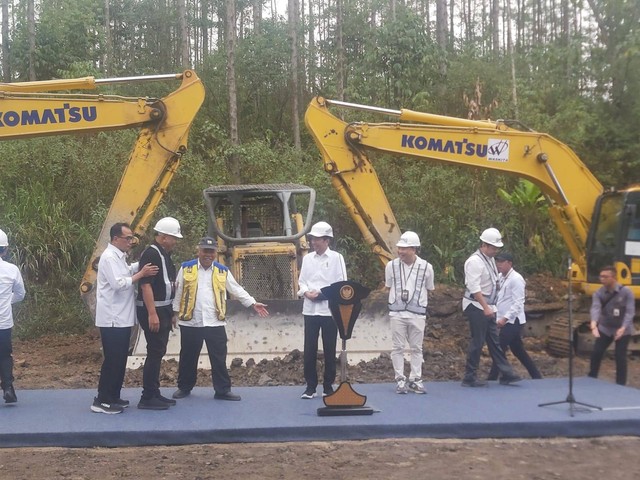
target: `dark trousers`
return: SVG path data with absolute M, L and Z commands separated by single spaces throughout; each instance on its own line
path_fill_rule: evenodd
M 147 354 L 143 368 L 143 385 L 142 398 L 146 400 L 160 395 L 160 374 L 162 359 L 166 352 L 169 336 L 172 326 L 171 322 L 172 312 L 171 306 L 156 308 L 160 323 L 160 327 L 158 332 L 150 332 L 148 322 L 148 313 L 145 307 L 137 307 L 137 316 L 140 326 L 144 332 L 147 345 Z
M 185 391 L 191 391 L 196 386 L 198 361 L 204 341 L 207 347 L 208 355 L 211 365 L 211 373 L 213 386 L 216 393 L 221 394 L 229 393 L 231 386 L 231 380 L 226 366 L 227 348 L 227 334 L 224 326 L 208 327 L 187 327 L 180 325 L 181 347 L 179 359 L 178 380 L 178 389 Z
M 336 375 L 336 358 L 337 326 L 331 316 L 310 316 L 304 315 L 304 376 L 308 389 L 315 390 L 318 384 L 318 376 L 316 367 L 319 335 L 321 331 L 322 336 L 324 359 L 324 372 L 323 387 L 330 387 L 334 382 Z
M 500 346 L 505 354 L 510 349 L 514 355 L 527 370 L 532 379 L 541 379 L 542 376 L 533 361 L 525 350 L 521 335 L 522 325 L 517 318 L 515 323 L 507 323 L 500 329 L 499 336 L 499 340 Z M 499 371 L 494 361 L 487 380 L 497 380 Z
M 504 378 L 510 378 L 515 376 L 513 370 L 500 346 L 499 342 L 495 317 L 489 317 L 485 316 L 483 311 L 472 305 L 470 305 L 463 311 L 468 320 L 470 331 L 470 340 L 467 353 L 464 381 L 474 381 L 476 378 L 483 346 L 487 344 L 491 358 Z
M 125 376 L 127 360 L 132 327 L 100 327 L 100 333 L 104 359 L 103 360 L 98 387 L 98 401 L 106 403 L 113 403 L 121 398 L 121 391 Z
M 627 379 L 627 349 L 632 335 L 625 335 L 615 342 L 616 379 L 616 383 L 620 385 L 626 385 Z M 600 337 L 595 339 L 594 347 L 592 353 L 590 361 L 590 370 L 588 376 L 589 376 L 597 379 L 602 359 L 607 349 L 614 340 L 614 336 L 608 336 L 599 331 Z
M 12 340 L 12 328 L 0 329 L 0 389 L 5 390 L 13 386 L 14 377 L 13 376 Z

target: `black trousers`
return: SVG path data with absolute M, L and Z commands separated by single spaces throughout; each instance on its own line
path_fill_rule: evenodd
M 304 315 L 304 376 L 308 389 L 315 390 L 318 384 L 318 375 L 316 367 L 319 335 L 321 331 L 322 336 L 324 359 L 324 370 L 323 387 L 330 387 L 334 382 L 336 375 L 336 357 L 337 327 L 334 320 L 331 316 L 310 316 Z
M 505 353 L 510 349 L 514 355 L 527 370 L 532 379 L 541 379 L 542 376 L 531 358 L 525 350 L 521 335 L 522 325 L 517 318 L 515 323 L 507 323 L 500 329 L 499 336 L 499 342 L 502 349 Z M 497 380 L 499 371 L 494 361 L 487 380 Z
M 179 358 L 178 381 L 178 389 L 185 391 L 191 391 L 197 383 L 197 370 L 199 357 L 204 342 L 206 344 L 211 367 L 212 384 L 216 393 L 221 394 L 229 393 L 231 386 L 231 380 L 226 366 L 227 348 L 227 334 L 224 326 L 208 327 L 187 327 L 180 325 L 181 348 Z
M 499 343 L 497 328 L 495 317 L 487 317 L 482 310 L 471 304 L 463 311 L 468 320 L 470 331 L 470 340 L 467 352 L 464 380 L 470 382 L 476 380 L 483 346 L 487 344 L 491 358 L 503 377 L 508 378 L 514 377 L 515 374 L 504 353 Z
M 137 307 L 137 316 L 139 323 L 145 334 L 147 354 L 143 368 L 143 384 L 142 399 L 147 400 L 160 395 L 160 372 L 162 359 L 166 352 L 169 336 L 172 326 L 171 320 L 173 312 L 171 306 L 156 307 L 160 323 L 160 327 L 158 332 L 152 332 L 149 330 L 148 317 L 148 313 L 145 307 Z
M 98 401 L 106 403 L 113 403 L 121 398 L 121 391 L 125 376 L 129 345 L 132 327 L 100 327 L 101 342 L 104 356 L 98 386 Z
M 616 383 L 620 385 L 626 385 L 627 379 L 627 353 L 628 345 L 632 335 L 625 335 L 615 342 L 616 379 Z M 588 376 L 589 376 L 597 379 L 602 359 L 607 349 L 614 340 L 614 336 L 608 336 L 599 331 L 600 337 L 595 339 L 594 347 L 592 353 L 590 361 L 590 370 Z
M 13 376 L 12 340 L 12 328 L 0 329 L 0 389 L 5 390 L 13 386 L 14 377 Z

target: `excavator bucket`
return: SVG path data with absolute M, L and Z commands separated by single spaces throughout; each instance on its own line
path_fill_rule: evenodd
M 309 249 L 305 235 L 311 226 L 316 191 L 308 187 L 294 184 L 270 185 L 234 185 L 209 187 L 203 192 L 209 215 L 209 235 L 218 239 L 218 261 L 229 267 L 235 279 L 257 300 L 268 305 L 269 317 L 261 318 L 251 309 L 244 308 L 238 301 L 230 299 L 227 304 L 228 361 L 238 357 L 246 361 L 252 357 L 256 362 L 284 356 L 296 349 L 303 350 L 303 331 L 302 300 L 297 297 L 299 268 L 303 257 Z M 353 362 L 370 359 L 391 348 L 386 296 L 371 295 L 366 301 L 349 343 L 349 359 Z M 146 347 L 143 333 L 138 332 L 127 367 L 136 368 L 144 362 Z M 178 358 L 180 349 L 179 329 L 175 329 L 171 334 L 165 359 Z M 204 348 L 199 362 L 202 368 L 211 367 Z

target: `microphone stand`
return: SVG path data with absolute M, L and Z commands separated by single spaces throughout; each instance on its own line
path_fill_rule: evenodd
M 572 260 L 569 255 L 568 262 L 568 330 L 569 352 L 568 363 L 569 361 L 569 391 L 565 400 L 539 404 L 538 407 L 543 407 L 567 403 L 569 404 L 570 417 L 573 417 L 575 411 L 591 411 L 588 409 L 602 410 L 602 407 L 597 406 L 577 401 L 573 393 L 573 356 L 574 352 L 573 329 L 572 304 L 572 274 L 571 270 Z M 581 407 L 576 407 L 577 404 Z

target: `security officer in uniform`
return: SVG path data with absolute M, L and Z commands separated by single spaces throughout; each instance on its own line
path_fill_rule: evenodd
M 173 315 L 172 304 L 175 293 L 176 270 L 171 258 L 170 254 L 177 244 L 177 240 L 182 238 L 179 221 L 172 217 L 166 217 L 159 220 L 154 227 L 156 234 L 154 242 L 145 249 L 140 259 L 140 265 L 150 264 L 158 266 L 158 274 L 152 277 L 145 277 L 139 280 L 138 294 L 136 302 L 136 310 L 138 321 L 144 332 L 147 345 L 147 354 L 143 369 L 143 390 L 141 398 L 137 408 L 153 410 L 166 410 L 177 401 L 161 396 L 159 388 L 160 384 L 159 378 L 162 359 L 166 351 L 169 335 L 173 325 L 172 320 Z
M 177 400 L 189 395 L 196 383 L 198 360 L 204 340 L 206 344 L 211 367 L 212 382 L 215 392 L 213 399 L 239 401 L 241 397 L 231 392 L 231 382 L 226 363 L 227 352 L 226 315 L 226 302 L 227 292 L 238 299 L 246 307 L 252 307 L 259 316 L 264 317 L 269 316 L 265 304 L 259 303 L 238 284 L 227 267 L 215 261 L 218 244 L 214 238 L 204 236 L 198 244 L 198 258 L 183 263 L 178 273 L 176 287 L 176 296 L 173 302 L 173 310 L 180 326 L 181 342 L 178 376 L 178 389 L 171 395 Z

